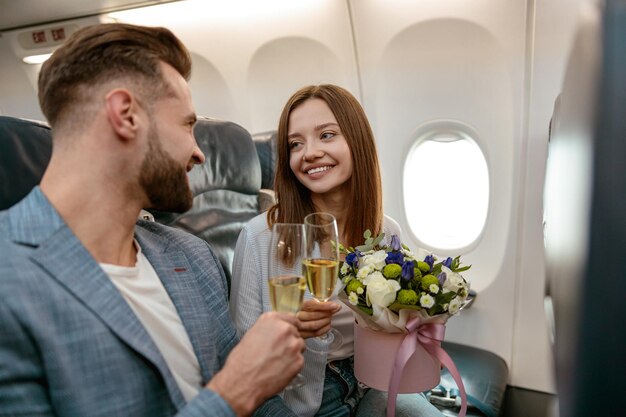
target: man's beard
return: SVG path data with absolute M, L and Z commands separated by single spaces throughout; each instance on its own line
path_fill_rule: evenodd
M 162 147 L 156 126 L 152 122 L 149 132 L 149 150 L 142 163 L 139 181 L 150 201 L 150 208 L 158 210 L 181 213 L 191 209 L 193 201 L 193 195 L 188 184 L 186 169 L 165 153 Z

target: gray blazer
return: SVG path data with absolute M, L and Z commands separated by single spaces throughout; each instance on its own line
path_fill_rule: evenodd
M 233 411 L 225 401 L 213 391 L 202 389 L 194 399 L 186 403 L 163 357 L 143 326 L 110 280 L 37 187 L 23 200 L 8 210 L 0 213 L 0 415 L 58 416 L 234 416 Z M 206 243 L 184 232 L 155 223 L 139 221 L 134 235 L 162 281 L 174 304 L 186 329 L 201 367 L 202 383 L 206 384 L 222 366 L 229 352 L 238 340 L 229 315 L 225 278 L 219 263 Z M 294 416 L 277 396 L 262 405 L 255 415 L 278 416 Z

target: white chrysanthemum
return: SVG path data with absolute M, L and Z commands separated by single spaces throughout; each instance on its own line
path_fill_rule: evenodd
M 450 302 L 448 306 L 448 312 L 452 315 L 456 314 L 459 310 L 461 305 L 459 300 L 457 296 L 450 301 Z
M 383 277 L 379 272 L 378 275 L 372 278 L 367 286 L 367 290 L 366 301 L 368 305 L 375 304 L 381 307 L 385 308 L 395 301 L 397 291 L 401 288 L 399 283 L 394 280 L 389 280 Z
M 380 250 L 368 255 L 361 258 L 360 265 L 362 262 L 365 267 L 369 266 L 375 269 L 381 270 L 386 265 L 385 260 L 388 254 L 384 250 Z
M 373 272 L 373 268 L 370 266 L 364 266 L 360 268 L 359 269 L 357 273 L 357 279 L 359 279 L 362 283 L 366 277 L 371 273 Z
M 422 293 L 422 295 L 420 298 L 420 305 L 425 308 L 429 308 L 433 307 L 435 303 L 435 299 L 430 295 L 426 293 Z
M 340 270 L 340 273 L 343 275 L 347 274 L 349 270 L 349 265 L 345 262 L 344 262 Z
M 436 284 L 431 284 L 429 287 L 429 291 L 432 293 L 437 294 L 439 291 L 439 286 Z
M 349 302 L 353 305 L 357 305 L 358 303 L 358 297 L 356 293 L 351 291 L 348 297 Z M 358 288 L 361 289 L 362 291 L 362 288 Z
M 369 285 L 372 280 L 382 279 L 386 279 L 380 271 L 373 271 L 361 281 L 365 286 Z
M 358 287 L 356 291 L 357 294 L 359 295 L 363 294 L 364 290 L 363 287 Z

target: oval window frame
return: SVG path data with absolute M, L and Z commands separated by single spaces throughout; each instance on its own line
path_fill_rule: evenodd
M 461 121 L 450 119 L 441 119 L 427 122 L 417 127 L 413 133 L 403 162 L 401 187 L 402 204 L 407 230 L 411 238 L 418 243 L 419 247 L 429 250 L 440 255 L 457 255 L 469 252 L 478 246 L 486 232 L 491 210 L 493 184 L 492 182 L 489 156 L 482 142 L 481 137 L 473 127 Z M 484 218 L 480 232 L 475 237 L 471 242 L 461 246 L 446 248 L 434 246 L 425 242 L 413 231 L 408 215 L 408 209 L 405 194 L 406 171 L 408 166 L 410 157 L 415 151 L 420 146 L 425 142 L 441 136 L 450 136 L 469 141 L 476 145 L 480 151 L 484 159 L 487 171 L 487 205 Z

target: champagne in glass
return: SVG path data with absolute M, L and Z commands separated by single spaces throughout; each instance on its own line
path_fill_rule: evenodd
M 338 271 L 338 261 L 335 259 L 319 258 L 303 260 L 303 267 L 307 285 L 312 295 L 316 300 L 324 302 L 329 300 L 333 295 L 337 281 Z
M 295 315 L 300 309 L 306 287 L 305 279 L 301 276 L 293 275 L 282 275 L 284 276 L 272 277 L 269 280 L 269 292 L 271 305 L 274 311 L 287 312 Z
M 272 226 L 269 251 L 269 267 L 268 281 L 270 300 L 273 310 L 276 311 L 297 314 L 301 307 L 306 286 L 306 282 L 302 273 L 301 264 L 304 257 L 305 239 L 305 230 L 303 224 L 276 223 Z M 298 373 L 285 389 L 287 390 L 297 388 L 305 384 L 305 378 Z
M 338 231 L 335 217 L 328 213 L 318 213 L 308 214 L 304 219 L 306 240 L 305 256 L 301 266 L 309 289 L 314 299 L 320 302 L 327 302 L 334 294 L 338 279 L 339 250 Z M 328 351 L 336 350 L 342 345 L 343 337 L 337 330 L 332 328 L 327 334 L 319 337 L 318 340 L 326 342 Z

